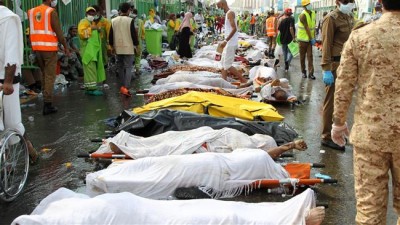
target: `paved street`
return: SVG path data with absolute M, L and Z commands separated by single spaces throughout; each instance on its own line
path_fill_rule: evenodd
M 41 160 L 39 165 L 32 167 L 29 176 L 28 184 L 21 196 L 12 203 L 0 205 L 0 224 L 8 224 L 19 215 L 31 213 L 35 206 L 46 196 L 62 186 L 74 190 L 83 191 L 85 173 L 93 170 L 94 165 L 75 157 L 79 152 L 94 150 L 98 144 L 89 142 L 91 138 L 104 137 L 109 129 L 103 121 L 110 117 L 116 116 L 124 109 L 143 104 L 143 100 L 141 96 L 130 98 L 121 97 L 117 92 L 117 84 L 114 78 L 109 78 L 111 89 L 106 91 L 106 95 L 100 97 L 86 96 L 76 83 L 67 88 L 57 90 L 55 103 L 60 108 L 57 114 L 44 117 L 40 114 L 42 103 L 38 100 L 31 101 L 37 105 L 23 110 L 23 118 L 28 134 L 38 150 L 41 150 Z M 345 152 L 325 148 L 320 146 L 321 118 L 321 106 L 324 96 L 324 85 L 321 79 L 319 62 L 320 58 L 315 57 L 316 76 L 317 80 L 302 79 L 299 71 L 299 59 L 295 58 L 289 74 L 285 75 L 280 67 L 277 73 L 282 77 L 286 76 L 291 82 L 295 93 L 304 104 L 295 107 L 292 112 L 289 105 L 280 105 L 276 106 L 281 114 L 285 116 L 285 122 L 294 127 L 308 144 L 309 148 L 306 152 L 296 152 L 296 161 L 304 162 L 325 163 L 327 168 L 312 171 L 323 173 L 339 180 L 339 185 L 321 185 L 316 189 L 318 202 L 328 203 L 329 207 L 326 212 L 326 218 L 323 224 L 354 224 L 355 208 L 355 202 L 353 186 L 352 150 L 348 145 Z M 261 190 L 251 195 L 237 198 L 244 201 L 257 202 L 265 200 L 265 195 Z M 152 75 L 142 75 L 135 83 L 135 88 L 145 88 L 149 86 Z M 396 224 L 391 202 L 389 212 L 390 216 L 387 224 Z M 34 116 L 34 122 L 28 121 L 28 116 Z M 68 163 L 72 163 L 72 167 L 68 167 Z M 349 121 L 350 126 L 353 121 Z

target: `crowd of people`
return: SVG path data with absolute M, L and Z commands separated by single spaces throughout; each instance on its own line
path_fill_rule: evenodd
M 26 137 L 32 162 L 36 161 L 37 153 L 28 139 L 21 121 L 21 112 L 19 104 L 19 83 L 23 77 L 32 91 L 43 93 L 43 116 L 58 112 L 53 99 L 54 85 L 57 73 L 62 73 L 69 79 L 82 79 L 85 94 L 96 96 L 104 95 L 103 90 L 108 88 L 106 70 L 112 60 L 117 64 L 120 94 L 130 97 L 131 80 L 140 75 L 141 60 L 144 52 L 145 30 L 157 24 L 165 27 L 166 34 L 165 42 L 184 60 L 194 57 L 196 32 L 201 32 L 205 29 L 223 38 L 218 47 L 222 49 L 221 62 L 221 76 L 225 81 L 231 76 L 243 84 L 248 81 L 233 64 L 239 40 L 239 32 L 254 36 L 267 37 L 268 49 L 265 53 L 266 57 L 275 58 L 276 49 L 281 45 L 284 62 L 284 70 L 288 73 L 293 57 L 291 47 L 294 43 L 299 49 L 301 77 L 305 79 L 315 80 L 316 76 L 313 62 L 313 47 L 319 44 L 322 54 L 321 66 L 322 71 L 321 77 L 326 86 L 326 95 L 323 103 L 321 145 L 338 150 L 344 150 L 349 135 L 354 148 L 354 175 L 357 205 L 356 224 L 385 224 L 388 190 L 389 170 L 393 181 L 394 207 L 399 214 L 400 183 L 400 156 L 397 149 L 400 143 L 399 112 L 399 65 L 400 60 L 397 37 L 400 33 L 400 3 L 396 0 L 379 0 L 375 6 L 376 14 L 364 23 L 356 24 L 352 12 L 355 7 L 354 0 L 336 0 L 336 9 L 325 14 L 322 20 L 318 22 L 310 0 L 301 0 L 303 10 L 296 25 L 290 7 L 280 14 L 270 11 L 267 16 L 255 14 L 245 15 L 238 15 L 230 8 L 225 0 L 220 0 L 216 6 L 224 11 L 224 15 L 203 15 L 202 11 L 170 14 L 165 22 L 160 18 L 160 14 L 151 8 L 148 15 L 139 16 L 137 10 L 129 3 L 122 3 L 118 10 L 112 10 L 113 16 L 109 19 L 105 17 L 102 9 L 96 5 L 86 8 L 84 18 L 76 25 L 70 27 L 66 35 L 63 34 L 56 9 L 57 0 L 43 0 L 43 4 L 28 10 L 29 28 L 25 34 L 34 53 L 34 61 L 40 69 L 28 69 L 22 70 L 21 66 L 24 62 L 23 49 L 23 31 L 19 17 L 5 7 L 4 3 L 0 0 L 0 88 L 5 96 L 3 100 L 5 114 L 0 128 L 16 128 Z M 351 136 L 347 125 L 348 110 L 353 98 L 354 92 L 358 97 Z M 287 80 L 271 79 L 270 89 L 277 87 L 282 90 L 290 88 Z M 278 91 L 273 97 L 280 100 Z

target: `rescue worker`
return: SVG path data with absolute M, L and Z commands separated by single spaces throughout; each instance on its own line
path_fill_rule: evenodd
M 323 72 L 323 80 L 326 85 L 326 94 L 323 106 L 323 111 L 322 115 L 323 123 L 323 127 L 321 139 L 321 145 L 338 150 L 345 150 L 344 146 L 339 146 L 332 141 L 330 133 L 332 126 L 332 121 L 334 102 L 336 71 L 340 62 L 342 49 L 344 44 L 347 40 L 353 28 L 353 18 L 351 14 L 352 10 L 354 7 L 354 0 L 336 0 L 337 7 L 324 18 L 322 28 L 322 59 L 321 64 Z
M 175 25 L 176 27 L 175 21 L 176 19 L 175 14 L 170 14 L 169 19 L 167 23 L 167 40 L 168 44 L 170 44 L 172 40 L 173 36 L 175 32 Z
M 273 11 L 272 11 L 270 12 L 269 13 L 269 17 L 266 21 L 266 31 L 268 39 L 269 45 L 268 54 L 269 58 L 274 58 L 274 54 L 276 45 L 276 39 L 278 32 L 278 20 L 275 16 Z
M 30 140 L 28 140 L 24 126 L 22 123 L 19 93 L 21 74 L 21 67 L 24 61 L 23 60 L 23 33 L 22 24 L 19 17 L 6 7 L 2 1 L 0 1 L 0 29 L 2 32 L 0 36 L 0 90 L 2 93 L 1 100 L 2 102 L 0 112 L 0 131 L 3 131 L 7 129 L 12 129 L 16 130 L 24 136 L 28 150 L 30 159 L 30 163 L 34 164 L 38 162 L 38 154 L 34 148 Z M 3 156 L 7 161 L 9 154 L 3 154 Z M 3 164 L 2 169 L 5 168 Z
M 57 6 L 57 1 L 49 0 L 43 0 L 43 4 L 29 10 L 28 13 L 30 29 L 30 40 L 32 48 L 36 55 L 39 66 L 43 72 L 42 81 L 44 105 L 43 110 L 43 115 L 55 113 L 59 110 L 53 106 L 53 93 L 58 57 L 57 58 L 58 45 L 59 41 L 64 47 L 64 50 L 67 57 L 70 57 L 70 52 L 60 24 L 57 12 L 53 9 Z
M 175 33 L 178 33 L 179 31 L 179 29 L 182 23 L 181 15 L 180 14 L 176 14 L 175 27 Z
M 84 84 L 86 92 L 85 93 L 89 95 L 100 96 L 104 94 L 101 90 L 98 90 L 97 84 L 105 81 L 105 70 L 103 60 L 103 49 L 101 45 L 102 40 L 100 34 L 101 28 L 96 25 L 97 23 L 93 21 L 97 14 L 95 8 L 89 6 L 86 10 L 86 17 L 79 22 L 78 27 L 78 32 L 80 40 L 80 49 L 82 60 L 84 72 Z
M 315 33 L 316 19 L 316 15 L 312 8 L 311 3 L 310 5 L 310 0 L 302 0 L 301 3 L 304 8 L 302 12 L 299 17 L 298 25 L 297 40 L 299 44 L 300 62 L 301 66 L 301 70 L 303 78 L 307 78 L 307 73 L 305 63 L 306 56 L 307 56 L 308 66 L 308 78 L 315 80 L 314 73 L 313 59 L 312 46 L 316 45 Z
M 132 79 L 132 71 L 135 58 L 135 52 L 139 51 L 138 45 L 139 45 L 137 34 L 137 31 L 135 27 L 135 21 L 129 16 L 131 12 L 131 8 L 130 3 L 121 3 L 120 8 L 121 12 L 120 16 L 113 19 L 109 38 L 109 42 L 115 50 L 117 57 L 117 63 L 119 71 L 119 75 L 121 82 L 120 93 L 128 97 L 131 97 L 131 94 L 129 90 Z
M 378 0 L 383 6 L 383 14 L 380 19 L 372 23 L 353 30 L 343 49 L 341 61 L 337 74 L 334 108 L 334 122 L 331 133 L 333 142 L 343 147 L 346 142 L 345 138 L 349 133 L 346 122 L 349 108 L 352 102 L 354 92 L 358 93 L 354 117 L 354 122 L 349 140 L 353 145 L 354 178 L 357 213 L 356 220 L 356 225 L 369 225 L 386 224 L 388 197 L 389 193 L 388 189 L 390 178 L 393 186 L 393 206 L 398 216 L 400 212 L 400 112 L 400 81 L 399 77 L 400 65 L 399 43 L 398 38 L 400 34 L 400 0 Z M 399 218 L 396 224 L 400 224 Z
M 94 18 L 94 21 L 99 30 L 100 37 L 101 41 L 101 45 L 103 57 L 103 63 L 105 68 L 107 68 L 108 62 L 108 53 L 110 52 L 111 48 L 108 42 L 108 39 L 110 31 L 111 23 L 107 18 L 103 17 L 102 12 L 100 7 L 96 5 L 91 6 L 96 10 L 96 14 Z M 105 80 L 103 83 L 103 88 L 108 90 L 109 86 L 110 85 L 108 85 Z

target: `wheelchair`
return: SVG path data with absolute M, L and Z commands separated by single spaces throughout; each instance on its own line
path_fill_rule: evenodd
M 14 200 L 22 192 L 24 187 L 27 180 L 29 169 L 29 156 L 28 147 L 26 142 L 22 134 L 15 130 L 11 129 L 7 129 L 0 132 L 0 200 L 6 202 L 10 202 Z M 2 116 L 3 109 L 2 106 L 2 97 L 4 93 L 0 92 L 0 115 Z

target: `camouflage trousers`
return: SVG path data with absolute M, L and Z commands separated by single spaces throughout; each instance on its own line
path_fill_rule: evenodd
M 393 206 L 398 216 L 400 212 L 400 153 L 387 152 L 383 152 L 382 149 L 365 149 L 354 146 L 354 168 L 355 190 L 357 205 L 356 225 L 386 225 L 386 220 L 388 196 L 389 171 L 391 175 L 393 187 Z M 400 218 L 396 224 L 400 225 Z

